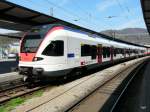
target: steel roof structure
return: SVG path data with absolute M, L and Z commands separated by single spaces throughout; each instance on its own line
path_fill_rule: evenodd
M 76 28 L 76 29 L 84 31 L 89 33 L 94 34 L 101 36 L 110 40 L 114 40 L 119 42 L 126 43 L 132 45 L 144 47 L 142 45 L 138 45 L 133 43 L 127 42 L 117 39 L 110 37 L 94 31 L 90 30 L 86 28 L 81 27 L 77 25 L 67 22 L 51 16 L 35 11 L 24 7 L 10 2 L 5 0 L 0 0 L 0 28 L 10 29 L 11 30 L 26 31 L 30 29 L 31 27 L 40 25 L 49 24 L 61 24 L 72 28 Z
M 143 18 L 144 16 L 145 23 L 147 27 L 147 29 L 150 35 L 150 0 L 141 0 L 141 4 L 143 13 Z
M 9 35 L 4 34 L 0 34 L 0 37 L 6 37 L 19 39 L 21 38 L 21 36 Z
M 53 23 L 57 21 L 61 21 L 61 20 L 54 18 L 36 11 L 32 10 L 26 8 L 10 2 L 4 0 L 0 0 L 0 27 L 7 29 L 22 31 L 25 31 L 29 29 L 33 26 L 35 26 L 45 24 Z

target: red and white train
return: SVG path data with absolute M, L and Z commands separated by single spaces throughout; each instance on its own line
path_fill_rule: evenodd
M 51 24 L 47 24 L 49 25 L 44 25 L 35 27 L 28 31 L 21 41 L 21 45 L 19 57 L 19 68 L 20 74 L 24 75 L 24 76 L 32 79 L 33 78 L 49 78 L 49 79 L 67 75 L 73 71 L 75 73 L 82 73 L 80 72 L 87 69 L 91 69 L 100 66 L 105 63 L 111 63 L 118 60 L 136 57 L 139 56 L 143 56 L 147 54 L 149 49 L 143 46 L 133 44 L 121 41 L 115 40 L 110 39 L 105 36 L 98 33 L 93 33 L 79 29 L 68 27 L 63 25 Z

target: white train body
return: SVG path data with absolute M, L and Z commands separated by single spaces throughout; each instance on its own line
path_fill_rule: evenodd
M 101 65 L 106 62 L 112 62 L 121 59 L 143 55 L 147 53 L 147 49 L 144 47 L 136 46 L 111 40 L 102 37 L 95 34 L 90 34 L 90 33 L 67 27 L 58 25 L 59 26 L 54 26 L 49 28 L 40 38 L 38 42 L 38 36 L 41 29 L 36 31 L 36 28 L 31 30 L 31 32 L 28 32 L 24 38 L 22 39 L 21 46 L 20 54 L 19 69 L 22 74 L 26 75 L 30 74 L 42 77 L 44 76 L 49 77 L 56 77 L 66 75 L 70 73 L 73 70 L 77 68 L 80 69 L 84 68 L 88 69 L 96 67 Z M 131 53 L 127 53 L 127 51 L 129 52 Z M 44 26 L 47 27 L 49 26 Z

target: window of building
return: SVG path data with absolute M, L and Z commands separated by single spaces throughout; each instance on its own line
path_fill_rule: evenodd
M 45 49 L 42 54 L 48 56 L 63 56 L 64 54 L 64 42 L 61 40 L 57 40 L 55 41 L 51 41 L 51 42 Z

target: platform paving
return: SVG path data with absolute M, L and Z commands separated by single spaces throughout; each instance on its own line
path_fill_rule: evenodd
M 23 77 L 17 73 L 19 72 L 11 72 L 9 73 L 0 74 L 0 83 L 1 83 L 8 81 L 6 82 L 11 81 L 18 79 L 21 79 Z
M 11 72 L 16 68 L 17 68 L 18 64 L 18 62 L 14 59 L 2 59 L 4 60 L 0 60 L 0 75 L 3 74 Z
M 121 101 L 118 103 L 121 105 L 117 106 L 121 108 L 117 108 L 116 107 L 115 112 L 150 112 L 150 60 L 148 60 L 146 65 L 145 66 L 137 75 L 132 82 L 128 88 L 126 93 L 123 97 Z

